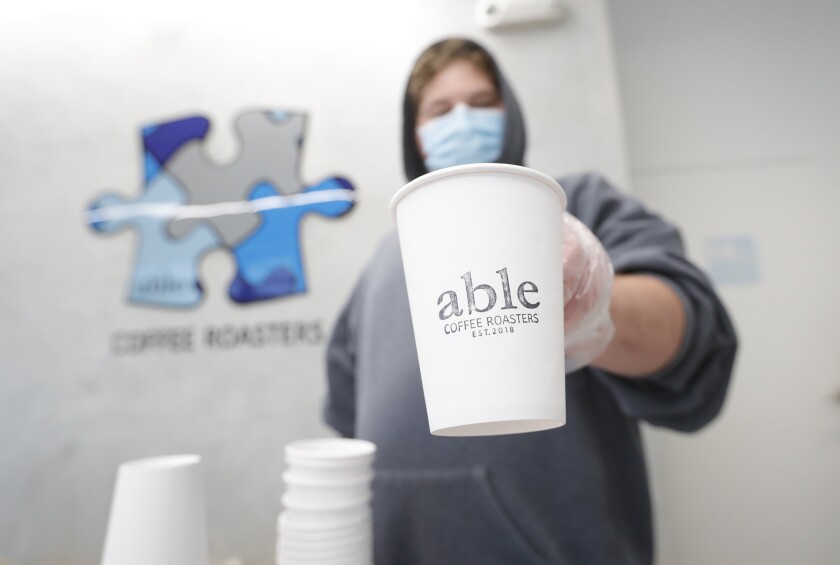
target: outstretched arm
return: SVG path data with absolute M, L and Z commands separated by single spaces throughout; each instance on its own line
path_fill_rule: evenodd
M 676 357 L 685 336 L 686 317 L 684 307 L 679 297 L 669 284 L 655 276 L 630 274 L 615 276 L 609 310 L 615 330 L 614 336 L 602 354 L 592 362 L 593 366 L 621 376 L 638 377 L 654 374 L 665 367 Z
M 567 191 L 570 212 L 591 230 L 608 254 L 615 277 L 590 277 L 591 281 L 607 280 L 612 283 L 607 293 L 603 284 L 593 293 L 582 292 L 567 308 L 566 364 L 568 368 L 580 349 L 569 348 L 577 318 L 586 318 L 586 311 L 599 312 L 590 302 L 594 299 L 602 309 L 600 318 L 611 322 L 582 324 L 586 330 L 575 347 L 585 349 L 583 345 L 601 333 L 603 346 L 581 358 L 576 367 L 589 366 L 588 375 L 609 389 L 615 400 L 627 416 L 676 430 L 689 431 L 699 429 L 718 414 L 724 402 L 737 350 L 737 337 L 727 311 L 705 274 L 686 258 L 677 228 L 646 209 L 638 200 L 619 192 L 599 175 L 586 174 L 562 179 L 561 184 Z M 568 257 L 564 250 L 564 269 Z

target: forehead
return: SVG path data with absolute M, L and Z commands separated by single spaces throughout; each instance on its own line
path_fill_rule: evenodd
M 443 67 L 428 83 L 422 93 L 420 100 L 421 106 L 440 100 L 461 100 L 482 91 L 496 92 L 496 88 L 492 79 L 487 73 L 470 61 L 461 59 L 457 59 Z

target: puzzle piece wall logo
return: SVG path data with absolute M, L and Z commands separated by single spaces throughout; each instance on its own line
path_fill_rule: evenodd
M 88 223 L 97 233 L 112 234 L 131 226 L 138 231 L 139 239 L 128 296 L 130 302 L 161 307 L 189 307 L 199 304 L 204 290 L 198 276 L 200 258 L 207 252 L 218 247 L 229 249 L 236 261 L 236 273 L 227 290 L 231 299 L 241 304 L 306 292 L 307 287 L 300 247 L 300 221 L 305 214 L 314 213 L 335 219 L 348 213 L 355 203 L 355 189 L 347 179 L 332 176 L 312 185 L 305 185 L 298 178 L 300 153 L 303 144 L 306 114 L 286 111 L 260 111 L 241 114 L 234 123 L 242 145 L 238 160 L 225 168 L 206 161 L 202 145 L 211 125 L 205 117 L 191 117 L 142 128 L 144 184 L 141 194 L 133 201 L 110 193 L 97 198 L 88 209 Z

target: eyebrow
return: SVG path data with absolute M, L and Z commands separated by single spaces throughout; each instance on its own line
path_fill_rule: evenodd
M 501 100 L 501 95 L 494 89 L 492 90 L 483 90 L 479 92 L 474 93 L 470 98 L 470 100 L 474 100 L 486 97 L 493 100 Z
M 447 99 L 437 99 L 427 104 L 422 108 L 425 110 L 430 110 L 436 108 L 436 107 L 447 106 L 451 105 L 451 102 Z
M 501 95 L 495 87 L 488 87 L 471 94 L 468 98 L 469 102 L 481 97 L 486 96 L 496 100 L 501 100 Z M 420 111 L 426 111 L 440 105 L 451 105 L 452 101 L 448 98 L 444 97 L 445 98 L 437 98 L 425 104 L 421 104 Z

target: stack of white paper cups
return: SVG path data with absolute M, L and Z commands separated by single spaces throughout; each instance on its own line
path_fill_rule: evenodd
M 287 445 L 285 451 L 287 469 L 283 476 L 285 491 L 282 500 L 284 508 L 278 519 L 277 565 L 294 565 L 300 563 L 330 565 L 371 565 L 373 545 L 371 499 L 372 463 L 376 448 L 373 443 L 359 439 L 325 438 L 299 441 Z

